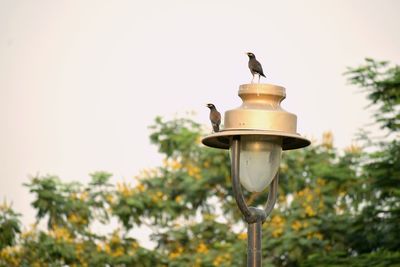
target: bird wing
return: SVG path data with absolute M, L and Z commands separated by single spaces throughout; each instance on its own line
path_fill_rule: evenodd
M 264 73 L 263 72 L 262 66 L 256 59 L 255 61 L 255 71 L 262 76 L 265 77 Z
M 255 59 L 253 59 L 249 61 L 249 67 L 252 73 L 252 74 L 256 73 L 264 77 L 265 77 L 264 73 L 263 72 L 262 65 Z
M 217 111 L 216 110 L 210 113 L 210 120 L 213 122 L 211 123 L 220 124 L 221 122 L 221 114 Z

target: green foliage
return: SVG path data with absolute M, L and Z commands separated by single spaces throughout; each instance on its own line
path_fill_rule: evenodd
M 356 267 L 374 266 L 375 267 L 400 266 L 400 252 L 377 251 L 379 252 L 375 252 L 352 257 L 348 257 L 347 253 L 332 253 L 331 255 L 323 256 L 319 255 L 311 256 L 308 261 L 301 265 L 301 267 L 312 267 L 316 266 L 335 267 L 347 266 Z
M 8 246 L 13 246 L 15 243 L 17 234 L 21 232 L 20 227 L 19 214 L 15 213 L 12 209 L 11 206 L 4 201 L 4 203 L 0 205 L 0 250 Z
M 21 231 L 19 216 L 7 204 L 0 207 L 0 266 L 165 266 L 234 266 L 244 266 L 246 261 L 246 228 L 233 198 L 230 179 L 230 159 L 227 151 L 208 148 L 200 143 L 200 138 L 206 134 L 201 125 L 189 119 L 176 119 L 168 121 L 156 117 L 150 138 L 164 156 L 163 166 L 144 171 L 131 181 L 109 184 L 111 174 L 104 172 L 93 173 L 88 184 L 62 182 L 57 176 L 34 177 L 26 185 L 34 196 L 33 206 L 37 212 L 37 222 Z M 342 152 L 334 148 L 332 132 L 323 134 L 322 140 L 305 149 L 284 153 L 280 169 L 279 197 L 276 207 L 263 226 L 263 261 L 265 266 L 399 266 L 400 256 L 400 192 L 398 188 L 400 180 L 400 141 L 381 142 L 371 154 L 356 145 L 351 145 Z M 366 88 L 373 105 L 379 106 L 377 121 L 394 134 L 398 129 L 398 91 L 398 67 L 388 68 L 386 63 L 367 60 L 366 66 L 350 70 L 351 82 Z M 151 229 L 155 248 L 151 250 L 142 247 L 132 235 L 132 230 L 145 226 Z M 254 206 L 264 205 L 267 193 L 245 193 L 246 202 Z M 117 226 L 104 234 L 99 228 L 109 228 L 117 222 Z
M 371 105 L 377 106 L 378 111 L 375 115 L 376 120 L 381 124 L 383 128 L 387 128 L 391 131 L 400 131 L 400 112 L 399 108 L 400 102 L 400 66 L 389 67 L 389 63 L 385 61 L 378 61 L 368 58 L 365 59 L 365 64 L 356 68 L 349 68 L 345 74 L 347 75 L 350 82 L 363 88 L 368 94 L 367 98 L 371 101 Z

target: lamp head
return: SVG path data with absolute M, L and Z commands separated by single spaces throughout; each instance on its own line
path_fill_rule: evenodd
M 225 128 L 219 132 L 209 135 L 202 139 L 202 143 L 207 146 L 223 149 L 229 149 L 234 136 L 240 136 L 240 177 L 242 185 L 248 190 L 254 192 L 260 192 L 270 183 L 277 172 L 278 171 L 282 150 L 287 150 L 305 147 L 309 145 L 310 141 L 305 138 L 300 136 L 296 131 L 297 125 L 297 116 L 281 108 L 280 103 L 286 96 L 284 87 L 268 84 L 245 84 L 240 86 L 239 95 L 243 101 L 240 107 L 225 112 L 224 121 Z

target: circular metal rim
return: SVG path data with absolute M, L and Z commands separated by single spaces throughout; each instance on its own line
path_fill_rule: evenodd
M 312 143 L 309 140 L 297 134 L 290 133 L 278 131 L 269 130 L 247 129 L 233 130 L 224 130 L 207 136 L 202 139 L 202 143 L 207 146 L 216 148 L 225 149 L 229 149 L 234 136 L 249 135 L 261 135 L 277 137 L 282 137 L 282 150 L 289 150 L 303 148 L 308 146 Z

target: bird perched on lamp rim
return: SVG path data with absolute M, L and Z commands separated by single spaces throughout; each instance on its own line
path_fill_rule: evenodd
M 253 76 L 252 83 L 254 82 L 254 78 L 255 74 L 258 74 L 258 84 L 260 81 L 260 76 L 266 77 L 263 72 L 262 65 L 257 61 L 255 56 L 253 53 L 249 52 L 246 53 L 249 58 L 248 66 Z
M 209 116 L 213 129 L 214 132 L 219 132 L 219 129 L 221 121 L 221 115 L 217 110 L 214 104 L 209 103 L 209 104 L 205 105 L 210 109 L 210 114 Z

